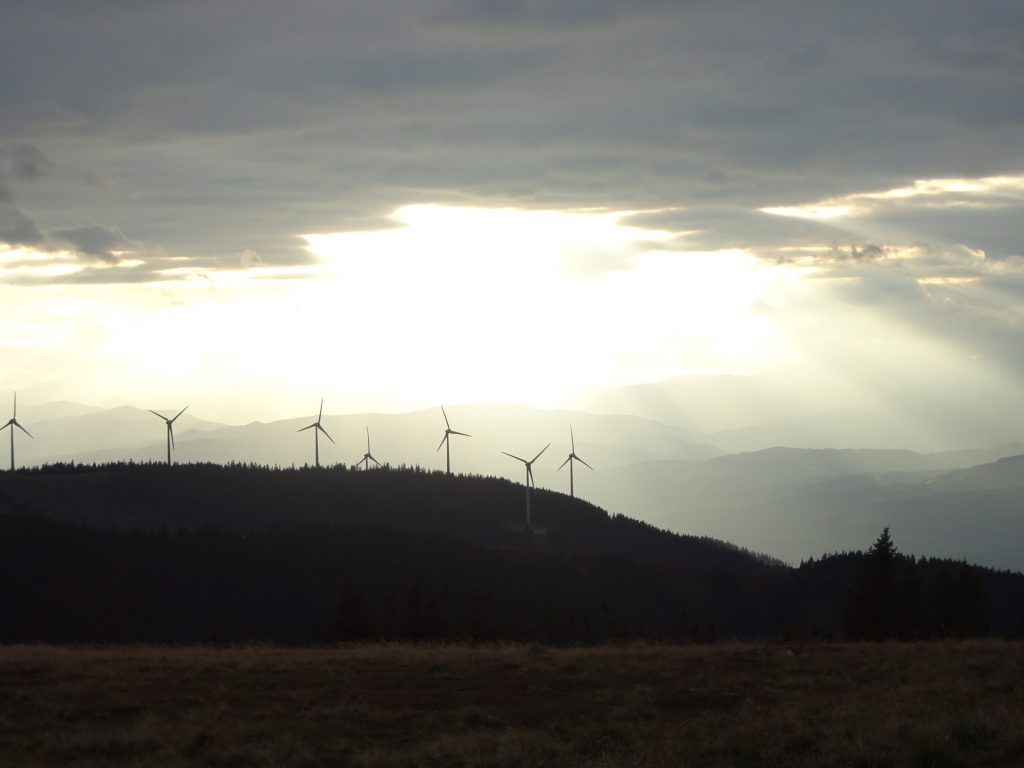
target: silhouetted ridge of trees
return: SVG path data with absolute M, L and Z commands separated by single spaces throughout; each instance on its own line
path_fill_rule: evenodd
M 1024 628 L 1024 575 L 992 571 L 949 561 L 916 559 L 899 554 L 887 531 L 869 552 L 829 555 L 792 569 L 712 539 L 672 534 L 557 493 L 538 491 L 534 511 L 547 536 L 535 537 L 522 532 L 523 487 L 496 478 L 456 477 L 421 470 L 269 469 L 251 466 L 124 464 L 95 467 L 63 466 L 0 475 L 0 642 L 129 642 L 264 641 L 304 643 L 378 639 L 445 640 L 532 640 L 573 643 L 639 638 L 681 641 L 777 636 L 897 638 L 1007 634 Z
M 899 553 L 887 527 L 868 551 L 827 555 L 816 561 L 812 558 L 799 566 L 801 571 L 824 577 L 838 609 L 837 618 L 844 638 L 859 640 L 908 640 L 953 637 L 978 637 L 992 634 L 1018 636 L 1024 633 L 1024 574 L 1000 571 L 949 559 L 919 558 Z
M 170 466 L 160 463 L 122 463 L 97 466 L 63 464 L 0 476 L 0 505 L 6 498 L 15 509 L 88 525 L 147 528 L 213 528 L 241 532 L 268 527 L 323 523 L 342 526 L 371 525 L 450 536 L 483 546 L 522 547 L 523 535 L 512 529 L 525 521 L 523 487 L 500 478 L 476 476 L 453 476 L 417 468 L 354 470 L 343 467 L 271 469 L 250 464 L 194 464 Z M 624 516 L 612 516 L 587 502 L 539 488 L 534 495 L 534 524 L 547 529 L 546 548 L 558 551 L 604 551 L 626 553 L 662 563 L 682 562 L 758 569 L 782 563 L 711 538 L 673 534 Z
M 685 639 L 699 633 L 709 637 L 744 616 L 743 633 L 772 634 L 778 627 L 757 622 L 757 572 L 718 571 L 695 566 L 669 568 L 609 553 L 564 553 L 526 549 L 474 547 L 458 540 L 375 527 L 338 527 L 322 524 L 269 528 L 242 533 L 210 529 L 155 530 L 95 528 L 28 515 L 0 515 L 0 642 L 116 642 L 274 641 L 302 643 L 358 639 L 467 640 L 534 640 L 577 643 L 634 638 Z M 786 581 L 775 579 L 772 590 L 783 589 Z

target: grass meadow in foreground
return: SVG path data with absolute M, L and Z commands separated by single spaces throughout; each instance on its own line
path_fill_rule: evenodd
M 572 648 L 519 645 L 488 646 L 377 644 L 328 648 L 236 647 L 232 648 L 0 646 L 0 765 L 159 766 L 912 766 L 1024 765 L 1024 643 L 970 641 L 916 644 L 753 645 L 682 646 L 638 644 Z

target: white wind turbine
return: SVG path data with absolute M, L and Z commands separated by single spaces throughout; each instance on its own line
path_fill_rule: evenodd
M 334 444 L 336 443 L 321 424 L 323 405 L 323 398 L 321 398 L 320 410 L 316 421 L 309 425 L 298 430 L 298 432 L 304 431 L 310 429 L 314 429 L 315 441 L 315 466 L 319 468 L 319 456 L 318 433 L 323 432 L 328 439 Z
M 16 427 L 24 432 L 25 434 L 34 439 L 30 432 L 17 421 L 16 417 L 17 401 L 16 391 L 14 395 L 13 417 L 2 427 L 0 427 L 0 432 L 4 429 L 10 428 L 10 469 L 13 473 L 15 469 L 14 434 L 14 427 Z
M 171 454 L 174 446 L 173 429 L 173 424 L 175 420 L 182 415 L 189 406 L 187 405 L 172 418 L 168 419 L 161 414 L 151 409 L 150 412 L 161 419 L 165 421 L 167 434 L 167 462 L 169 466 L 172 463 Z
M 372 455 L 370 447 L 370 439 L 368 430 L 368 426 L 366 429 L 367 439 L 367 450 L 362 459 L 356 463 L 356 467 L 363 465 L 364 470 L 369 468 L 369 462 L 371 461 L 379 467 L 382 466 L 378 460 Z
M 594 468 L 575 454 L 574 437 L 571 425 L 570 427 L 571 443 L 571 451 L 568 457 L 558 468 L 560 471 L 567 463 L 570 467 L 570 489 L 571 497 L 574 498 L 573 462 L 578 461 L 585 466 L 592 470 Z
M 532 459 L 528 461 L 522 458 L 506 452 L 501 452 L 505 455 L 515 459 L 523 463 L 526 469 L 526 525 L 527 529 L 531 529 L 531 489 L 534 485 L 532 466 L 535 461 L 550 447 L 550 442 Z
M 445 432 L 441 442 L 435 452 L 439 451 L 442 446 L 446 446 L 446 473 L 451 475 L 450 464 L 450 435 L 456 435 L 470 437 L 468 434 L 452 430 L 445 411 L 442 405 L 441 409 L 446 423 Z

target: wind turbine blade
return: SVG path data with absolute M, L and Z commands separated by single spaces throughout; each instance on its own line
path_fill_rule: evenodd
M 369 434 L 368 427 L 366 428 L 367 442 L 367 455 L 369 455 L 370 449 L 370 439 Z
M 168 433 L 170 440 L 172 450 L 176 448 L 174 440 L 172 422 L 168 422 L 167 425 Z
M 527 464 L 527 483 L 528 487 L 535 487 L 535 482 L 533 477 L 532 468 L 531 464 Z
M 180 411 L 170 420 L 172 423 L 185 412 L 189 406 L 187 405 Z
M 450 424 L 447 417 L 445 410 L 443 406 L 441 406 L 441 408 L 446 424 L 447 429 L 450 430 Z
M 574 456 L 574 458 L 588 468 L 592 470 L 594 469 L 593 467 L 583 460 L 578 457 L 579 456 Z
M 327 431 L 318 422 L 316 426 L 319 430 L 325 434 L 332 443 L 332 444 L 336 444 Z
M 570 424 L 571 444 L 571 453 L 575 454 L 574 437 L 573 431 L 571 426 Z
M 560 470 L 573 459 L 571 454 L 557 469 L 556 471 Z
M 526 460 L 522 458 L 507 452 L 502 451 L 503 454 L 510 457 L 515 459 L 525 464 L 527 464 Z
M 382 466 L 378 460 L 374 457 L 372 455 L 368 455 L 368 458 L 375 463 L 378 467 Z
M 309 425 L 305 427 L 299 429 L 297 432 L 306 431 L 306 430 L 314 428 L 318 426 L 318 425 L 315 421 L 315 423 Z
M 155 415 L 160 418 L 166 422 L 168 419 L 155 411 L 150 409 L 149 412 Z
M 17 402 L 17 394 L 15 390 L 14 394 L 13 413 L 12 418 L 16 420 Z
M 472 436 L 466 433 L 462 433 L 457 431 L 452 430 L 451 429 L 450 434 L 460 435 L 461 436 L 472 437 Z
M 1 427 L 0 426 L 0 431 L 9 427 L 13 428 L 14 421 L 12 419 Z
M 322 417 L 323 403 L 323 399 L 322 397 L 321 402 L 317 421 L 319 422 L 320 421 Z
M 26 429 L 19 423 L 15 421 L 13 426 L 16 426 L 24 432 L 25 434 L 34 439 L 34 436 Z
M 530 464 L 531 464 L 537 460 L 547 449 L 550 445 L 552 443 L 548 443 L 531 461 Z
M 438 452 L 440 449 L 445 443 L 445 441 L 447 441 L 449 436 L 447 431 L 446 432 L 435 452 Z

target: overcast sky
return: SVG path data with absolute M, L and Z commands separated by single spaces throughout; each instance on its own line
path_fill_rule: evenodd
M 825 388 L 855 376 L 876 396 L 955 381 L 969 397 L 1021 388 L 1024 276 L 1024 6 L 1018 1 L 841 2 L 440 0 L 413 2 L 62 2 L 6 0 L 0 62 L 0 273 L 2 386 L 81 401 L 170 406 L 185 400 L 207 418 L 241 421 L 305 411 L 326 391 L 339 411 L 417 407 L 440 401 L 514 399 L 543 404 L 567 403 L 589 389 L 692 373 L 792 375 L 795 387 Z

